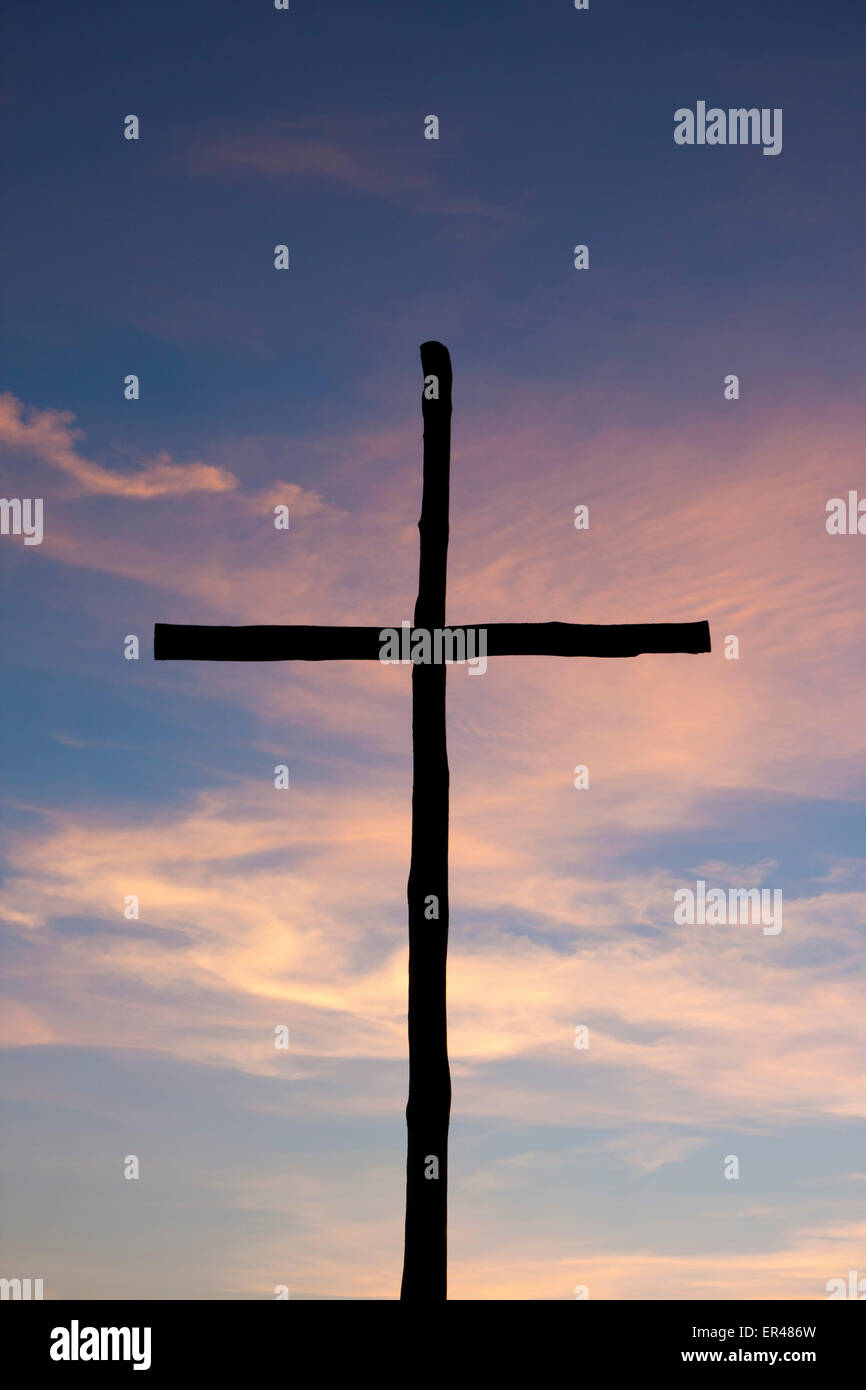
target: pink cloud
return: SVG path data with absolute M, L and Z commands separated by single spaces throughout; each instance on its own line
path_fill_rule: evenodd
M 597 1127 L 834 1124 L 862 1117 L 863 1016 L 857 962 L 865 904 L 853 887 L 862 865 L 849 854 L 816 890 L 786 902 L 783 944 L 816 942 L 852 964 L 843 974 L 823 964 L 788 966 L 773 939 L 673 929 L 671 873 L 611 866 L 611 850 L 659 833 L 711 828 L 725 792 L 856 798 L 863 774 L 861 564 L 856 546 L 826 535 L 823 504 L 853 476 L 860 435 L 839 411 L 741 423 L 734 446 L 727 422 L 690 420 L 654 432 L 619 426 L 583 440 L 575 421 L 581 403 L 514 389 L 504 420 L 478 408 L 455 417 L 450 620 L 645 621 L 710 617 L 714 653 L 621 662 L 500 660 L 480 680 L 449 674 L 449 745 L 452 786 L 452 939 L 449 990 L 456 1109 L 517 1124 L 562 1125 L 564 1112 Z M 143 670 L 158 700 L 169 691 L 227 700 L 262 721 L 250 754 L 284 762 L 312 733 L 343 738 L 340 761 L 309 756 L 306 780 L 276 816 L 267 776 L 199 794 L 190 767 L 185 802 L 144 825 L 113 805 L 75 818 L 61 810 L 13 839 L 6 916 L 45 958 L 42 977 L 19 984 L 24 1039 L 163 1051 L 184 1061 L 283 1079 L 351 1061 L 387 1065 L 405 1058 L 405 873 L 408 854 L 409 678 L 400 667 L 200 667 L 184 664 Z M 80 513 L 45 539 L 56 561 L 137 580 L 155 620 L 389 622 L 410 615 L 417 571 L 418 435 L 415 420 L 317 440 L 322 466 L 314 495 L 279 481 L 248 497 L 224 491 L 141 513 L 121 506 L 111 529 Z M 826 1279 L 856 1265 L 859 1230 L 792 1231 L 782 1248 L 712 1256 L 598 1248 L 592 1258 L 545 1238 L 502 1240 L 490 1256 L 490 1227 L 461 1209 L 451 1275 L 453 1296 L 570 1298 L 574 1283 L 590 1283 L 594 1297 L 820 1297 Z M 385 1297 L 393 1291 L 397 1215 L 367 1225 L 348 1196 L 307 1174 L 299 1205 L 316 1231 L 316 1250 L 299 1251 L 297 1277 L 309 1288 Z M 308 1102 L 348 1114 L 399 1115 L 403 1082 L 375 1075 L 347 1095 Z M 118 922 L 117 932 L 59 942 L 46 923 L 63 914 Z M 261 1288 L 274 1254 L 266 1242 L 233 1271 L 238 1289 Z M 712 855 L 705 871 L 765 881 L 774 864 L 746 854 L 739 864 Z M 263 1044 L 263 1017 L 297 1029 L 287 1067 Z M 124 930 L 119 908 L 127 892 L 140 892 L 149 936 Z M 561 1076 L 589 1062 L 605 1082 L 575 1100 Z M 102 975 L 152 991 L 133 1012 L 100 985 Z M 689 1156 L 680 1138 L 660 1149 L 639 1141 L 644 1168 Z M 286 499 L 300 525 L 277 537 L 266 512 Z M 578 761 L 591 766 L 591 791 L 576 793 L 570 774 Z M 573 1026 L 591 1025 L 591 1056 L 573 1050 Z M 590 532 L 573 531 L 575 503 L 591 506 Z M 724 661 L 725 634 L 741 637 L 740 662 Z M 350 509 L 345 478 L 369 480 Z M 244 440 L 224 445 L 243 476 Z M 389 1201 L 399 1213 L 399 1153 Z M 169 949 L 159 932 L 185 934 L 186 944 Z M 531 1084 L 514 1062 L 535 1063 Z M 630 1139 L 612 1155 L 628 1162 Z
M 83 437 L 83 431 L 74 426 L 75 416 L 70 411 L 29 409 L 10 392 L 0 396 L 0 443 L 13 451 L 29 454 L 42 462 L 63 472 L 76 482 L 81 493 L 145 499 L 167 496 L 182 496 L 190 493 L 230 491 L 237 487 L 237 479 L 227 470 L 202 463 L 176 464 L 166 452 L 144 464 L 134 474 L 119 474 L 80 456 L 77 451 L 77 441 Z

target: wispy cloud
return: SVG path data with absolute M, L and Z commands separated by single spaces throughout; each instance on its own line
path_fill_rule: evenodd
M 672 906 L 679 873 L 773 884 L 786 866 L 788 833 L 752 845 L 736 817 L 786 797 L 858 798 L 863 777 L 858 557 L 823 531 L 828 453 L 844 468 L 856 445 L 844 422 L 751 423 L 723 471 L 694 464 L 723 454 L 724 436 L 697 420 L 655 432 L 617 427 L 580 441 L 587 485 L 575 490 L 573 411 L 554 392 L 531 402 L 516 388 L 505 420 L 465 408 L 455 435 L 451 621 L 550 618 L 595 622 L 711 616 L 713 655 L 618 662 L 493 661 L 482 682 L 449 675 L 449 746 L 452 770 L 452 930 L 448 1018 L 458 1110 L 480 1124 L 535 1128 L 532 1150 L 467 1173 L 466 1200 L 519 1196 L 549 1135 L 578 1122 L 625 1181 L 655 1180 L 699 1157 L 706 1137 L 796 1124 L 849 1126 L 861 1119 L 863 862 L 825 842 L 815 881 L 786 894 L 783 935 L 673 927 Z M 159 1057 L 164 1064 L 276 1087 L 290 1080 L 307 1115 L 378 1124 L 400 1113 L 405 1063 L 405 873 L 409 844 L 407 672 L 378 665 L 271 669 L 181 665 L 140 669 L 166 711 L 190 693 L 256 717 L 249 745 L 261 775 L 224 769 L 219 746 L 204 767 L 178 762 L 177 798 L 145 821 L 131 800 L 106 793 L 99 808 L 32 807 L 10 844 L 3 901 L 15 1002 L 6 1043 L 14 1050 Z M 417 562 L 417 430 L 373 425 L 317 443 L 317 491 L 261 478 L 271 448 L 226 441 L 219 456 L 258 485 L 139 508 L 117 496 L 108 528 L 85 496 L 72 519 L 61 513 L 46 546 L 71 579 L 85 567 L 137 582 L 139 611 L 175 621 L 397 621 L 410 614 Z M 478 1297 L 569 1297 L 573 1283 L 591 1283 L 594 1296 L 821 1296 L 822 1283 L 855 1256 L 789 1233 L 791 1247 L 714 1258 L 595 1239 L 591 1258 L 543 1235 L 503 1238 L 499 1260 L 478 1259 L 490 1242 L 469 1216 L 464 1247 L 453 1252 L 453 1285 Z M 297 1212 L 317 1231 L 308 1249 L 301 1240 L 294 1282 L 313 1290 L 387 1294 L 393 1274 L 393 1218 L 368 1226 L 342 1192 L 337 1230 L 324 1177 L 312 1180 Z M 238 1256 L 233 1288 L 266 1289 L 273 1249 Z M 266 511 L 287 500 L 302 526 L 277 537 Z M 725 662 L 719 638 L 732 630 L 742 637 L 741 662 Z M 276 793 L 269 771 L 290 760 L 292 791 Z M 355 1249 L 379 1241 L 376 1265 L 355 1271 Z M 99 610 L 103 625 L 129 602 L 111 591 Z M 572 507 L 589 502 L 591 531 L 573 531 Z M 291 1027 L 291 1053 L 275 1054 L 272 1028 Z M 790 756 L 796 739 L 808 739 L 808 778 Z M 591 790 L 573 790 L 574 763 L 590 764 Z M 525 461 L 544 449 L 543 496 Z M 126 894 L 140 895 L 141 922 L 122 918 Z M 590 1050 L 573 1048 L 574 1025 L 590 1027 Z M 638 453 L 647 467 L 645 486 L 628 480 Z M 483 486 L 489 457 L 499 460 L 497 487 Z M 79 732 L 66 717 L 51 727 L 71 741 Z M 61 416 L 60 444 L 70 448 L 71 419 Z
M 369 143 L 359 144 L 356 120 L 322 117 L 296 122 L 271 122 L 192 137 L 188 147 L 188 170 L 199 177 L 234 177 L 261 178 L 280 183 L 317 182 L 339 190 L 381 199 L 427 214 L 484 219 L 500 222 L 514 221 L 514 214 L 474 195 L 462 195 L 449 191 L 442 177 L 423 168 L 425 156 L 429 159 L 431 142 L 425 142 L 419 122 L 414 150 L 406 143 L 405 128 L 381 121 L 376 128 L 381 141 L 375 161 L 369 156 Z M 370 122 L 365 122 L 364 134 L 369 138 Z
M 0 396 L 0 446 L 31 456 L 73 478 L 81 494 L 97 494 L 139 499 L 186 495 L 190 493 L 231 491 L 239 485 L 237 479 L 229 470 L 200 462 L 176 464 L 166 452 L 144 463 L 132 474 L 120 474 L 78 454 L 78 442 L 85 433 L 74 425 L 75 415 L 66 410 L 29 408 L 9 392 Z

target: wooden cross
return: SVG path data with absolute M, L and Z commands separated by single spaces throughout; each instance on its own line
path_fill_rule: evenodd
M 448 851 L 449 777 L 446 740 L 446 669 L 443 660 L 423 664 L 415 659 L 412 672 L 413 775 L 411 856 L 408 886 L 409 948 L 408 1036 L 409 1064 L 407 1182 L 404 1261 L 401 1300 L 440 1301 L 446 1299 L 447 1151 L 451 1096 L 446 1023 L 446 960 L 448 929 Z M 423 487 L 420 521 L 420 572 L 412 633 L 445 630 L 446 563 L 449 528 L 449 490 L 452 371 L 448 350 L 433 340 L 422 345 Z M 384 628 L 290 625 L 228 627 L 155 624 L 154 653 L 155 660 L 266 661 L 381 660 Z M 558 623 L 499 623 L 447 630 L 473 642 L 479 633 L 487 632 L 487 655 L 529 655 L 633 657 L 643 653 L 701 653 L 710 651 L 709 625 L 705 622 L 610 626 Z

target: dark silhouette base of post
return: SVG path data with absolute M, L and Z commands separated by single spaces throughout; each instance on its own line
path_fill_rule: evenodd
M 446 1021 L 446 964 L 448 929 L 448 854 L 449 778 L 446 737 L 446 664 L 413 664 L 413 773 L 411 863 L 408 885 L 409 927 L 409 1070 L 407 1184 L 404 1264 L 401 1298 L 408 1301 L 440 1302 L 446 1298 L 448 1140 L 451 1094 Z M 312 626 L 308 625 L 221 627 L 155 624 L 154 657 L 158 660 L 191 659 L 207 661 L 381 660 L 383 627 Z M 420 353 L 425 379 L 437 378 L 437 390 L 422 394 L 424 435 L 419 584 L 413 627 L 430 633 L 444 628 L 448 534 L 452 373 L 449 355 L 442 343 L 423 343 Z M 643 653 L 699 653 L 711 650 L 709 625 L 703 622 L 603 626 L 557 622 L 473 624 L 487 633 L 487 656 L 635 657 Z

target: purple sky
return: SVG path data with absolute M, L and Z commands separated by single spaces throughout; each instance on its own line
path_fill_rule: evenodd
M 824 1298 L 826 1281 L 866 1267 L 863 1060 L 866 738 L 862 713 L 864 536 L 827 535 L 827 500 L 866 490 L 863 462 L 862 173 L 857 4 L 735 3 L 711 14 L 684 3 L 409 5 L 293 2 L 292 9 L 179 2 L 134 8 L 98 2 L 42 20 L 30 5 L 6 6 L 6 338 L 0 414 L 4 498 L 44 498 L 43 543 L 3 534 L 4 745 L 2 1274 L 44 1278 L 47 1297 L 194 1298 L 394 1298 L 399 1285 L 404 1169 L 406 911 L 411 767 L 409 674 L 399 667 L 155 665 L 153 622 L 400 624 L 415 602 L 420 471 L 420 342 L 441 338 L 455 367 L 449 621 L 711 621 L 713 654 L 606 662 L 500 658 L 477 680 L 455 667 L 447 679 L 452 800 L 449 1013 L 454 1095 L 451 1159 L 451 1295 L 456 1298 L 669 1298 Z M 698 103 L 784 110 L 784 150 L 676 146 L 674 110 Z M 784 926 L 675 924 L 674 893 L 701 880 L 714 887 L 781 889 Z M 141 660 L 122 659 L 127 634 L 140 636 Z M 276 504 L 290 506 L 291 530 L 273 529 Z M 123 399 L 126 374 L 140 376 L 140 400 Z M 141 139 L 122 138 L 127 114 L 140 116 Z M 291 270 L 273 269 L 278 243 L 290 246 Z M 292 786 L 276 792 L 272 769 L 285 762 Z M 427 114 L 440 116 L 440 140 L 423 139 Z M 589 270 L 573 269 L 577 243 L 590 246 Z M 128 1154 L 140 1157 L 140 1180 L 123 1180 Z M 590 767 L 590 789 L 574 789 L 575 765 Z M 579 503 L 590 507 L 589 531 L 572 526 Z

